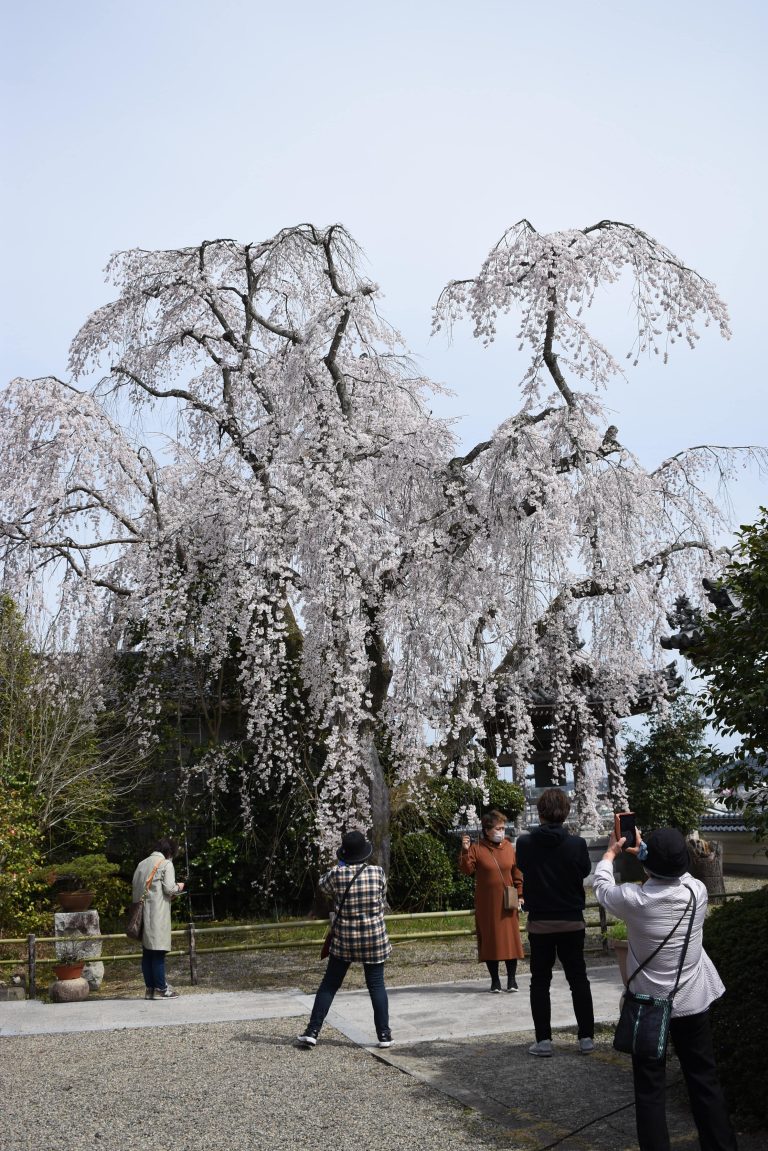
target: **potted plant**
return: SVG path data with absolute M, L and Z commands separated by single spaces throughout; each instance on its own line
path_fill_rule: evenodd
M 627 933 L 627 927 L 625 922 L 619 920 L 610 925 L 607 930 L 607 936 L 610 948 L 614 950 L 619 967 L 622 980 L 625 986 L 627 982 L 627 952 L 628 948 Z
M 72 935 L 61 939 L 57 939 L 55 946 L 57 959 L 54 970 L 58 980 L 69 980 L 79 978 L 82 974 L 85 962 L 81 952 L 81 945 L 79 941 L 88 937 L 81 935 Z
M 119 865 L 111 862 L 102 854 L 91 854 L 78 857 L 71 860 L 50 864 L 44 871 L 46 881 L 51 889 L 54 897 L 64 911 L 84 911 L 89 908 L 94 898 L 94 889 L 107 877 L 116 875 L 119 871 Z

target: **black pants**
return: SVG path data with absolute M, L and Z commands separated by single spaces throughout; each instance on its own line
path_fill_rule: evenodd
M 551 1038 L 551 1015 L 550 986 L 555 959 L 559 959 L 571 991 L 572 1001 L 578 1027 L 578 1038 L 592 1038 L 594 1034 L 594 1020 L 592 996 L 584 958 L 585 929 L 577 931 L 569 931 L 546 934 L 529 934 L 530 952 L 530 1002 L 537 1042 Z
M 698 1132 L 701 1151 L 735 1151 L 737 1146 L 717 1074 L 710 1028 L 709 1011 L 698 1014 L 673 1018 L 670 1022 L 670 1035 L 686 1082 L 692 1111 Z M 637 1132 L 640 1151 L 669 1151 L 670 1144 L 666 1120 L 665 1095 L 666 1061 L 655 1063 L 642 1062 L 633 1058 L 633 1070 Z
M 492 985 L 500 984 L 499 973 L 499 960 L 486 960 L 486 966 L 492 980 Z M 517 959 L 511 960 L 504 960 L 507 978 L 508 983 L 516 977 Z

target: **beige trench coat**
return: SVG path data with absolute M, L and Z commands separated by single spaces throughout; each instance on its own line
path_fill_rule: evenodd
M 138 902 L 141 898 L 148 879 L 155 865 L 159 863 L 144 903 L 142 945 L 149 950 L 171 951 L 171 897 L 179 891 L 172 861 L 167 859 L 159 852 L 154 852 L 138 864 L 133 877 L 133 901 Z

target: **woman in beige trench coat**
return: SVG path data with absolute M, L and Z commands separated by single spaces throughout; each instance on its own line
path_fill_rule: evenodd
M 132 898 L 134 903 L 140 901 L 145 893 L 142 927 L 142 972 L 145 984 L 145 1000 L 177 998 L 178 993 L 167 985 L 165 973 L 165 953 L 171 950 L 171 899 L 184 890 L 184 883 L 177 883 L 172 859 L 177 850 L 176 843 L 163 837 L 155 845 L 150 855 L 139 863 L 134 873 Z
M 475 912 L 478 954 L 478 961 L 485 961 L 491 978 L 490 992 L 502 992 L 499 976 L 499 961 L 505 961 L 508 992 L 517 992 L 516 973 L 517 961 L 525 956 L 520 933 L 518 910 L 505 910 L 503 904 L 503 891 L 505 886 L 514 886 L 522 900 L 523 876 L 517 867 L 515 849 L 505 835 L 506 816 L 495 809 L 482 815 L 482 836 L 477 844 L 472 845 L 469 836 L 463 835 L 459 866 L 462 873 L 475 876 Z

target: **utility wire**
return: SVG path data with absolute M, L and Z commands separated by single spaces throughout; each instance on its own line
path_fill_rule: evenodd
M 569 1132 L 552 1142 L 536 1149 L 536 1151 L 549 1151 L 558 1146 L 566 1140 L 580 1133 L 586 1129 L 603 1120 L 618 1114 L 634 1106 L 636 1101 L 633 1100 L 614 1109 L 608 1112 L 595 1117 L 573 1130 Z M 676 1086 L 682 1082 L 682 1077 L 679 1077 L 665 1084 L 665 1091 L 669 1091 L 671 1087 Z

